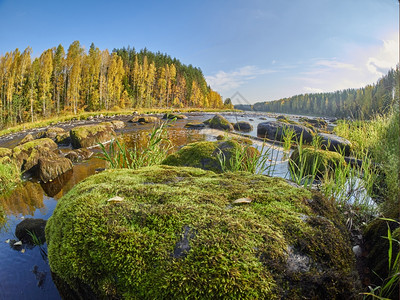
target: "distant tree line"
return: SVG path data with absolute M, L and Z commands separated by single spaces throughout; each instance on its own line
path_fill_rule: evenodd
M 349 117 L 354 118 L 362 118 L 367 119 L 378 113 L 383 113 L 389 109 L 399 97 L 399 69 L 397 66 L 396 70 L 392 69 L 375 84 L 365 86 L 367 87 L 356 89 L 348 89 L 340 91 L 325 93 L 321 93 L 303 94 L 268 102 L 259 102 L 252 105 L 236 105 L 235 108 L 245 110 L 264 111 L 282 113 L 302 114 L 320 116 L 329 116 L 343 118 Z
M 136 52 L 134 48 L 114 49 L 110 54 L 108 50 L 101 50 L 92 43 L 87 53 L 77 40 L 71 44 L 66 53 L 62 45 L 44 51 L 39 57 L 31 59 L 32 50 L 29 46 L 21 53 L 18 49 L 0 56 L 0 128 L 61 114 L 85 111 L 111 110 L 135 108 L 190 107 L 204 107 L 219 108 L 224 106 L 221 96 L 207 85 L 201 70 L 191 65 L 187 66 L 165 54 L 151 52 L 146 49 Z

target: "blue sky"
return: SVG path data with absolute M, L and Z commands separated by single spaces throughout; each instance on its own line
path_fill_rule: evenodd
M 138 49 L 146 47 L 152 51 L 161 51 L 179 59 L 184 63 L 200 67 L 206 77 L 208 83 L 225 98 L 239 92 L 251 103 L 273 100 L 298 94 L 361 87 L 375 82 L 392 67 L 398 63 L 399 35 L 399 3 L 395 0 L 247 0 L 222 1 L 218 0 L 166 1 L 74 1 L 54 1 L 0 0 L 0 56 L 17 48 L 23 51 L 28 45 L 32 47 L 34 56 L 61 43 L 66 49 L 74 40 L 78 40 L 88 49 L 92 42 L 101 49 L 112 49 L 130 45 Z

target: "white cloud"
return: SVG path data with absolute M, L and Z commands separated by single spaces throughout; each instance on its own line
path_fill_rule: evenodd
M 399 56 L 398 50 L 399 50 L 398 46 L 399 42 L 395 39 L 392 39 L 383 41 L 383 46 L 379 48 L 373 56 L 369 57 L 366 64 L 367 68 L 370 72 L 375 74 L 381 76 L 385 74 L 389 68 L 394 67 L 398 61 Z
M 319 88 L 307 87 L 303 87 L 303 90 L 307 93 L 321 93 L 325 92 L 323 90 Z
M 274 70 L 262 69 L 255 66 L 245 66 L 231 72 L 226 72 L 221 70 L 214 75 L 210 76 L 206 76 L 206 80 L 209 85 L 215 90 L 222 92 L 228 91 L 236 89 L 248 81 L 256 78 L 257 76 L 275 72 Z
M 325 59 L 319 60 L 314 64 L 317 66 L 325 67 L 331 69 L 339 69 L 356 70 L 357 68 L 352 64 L 341 62 L 337 61 L 334 57 L 333 59 Z

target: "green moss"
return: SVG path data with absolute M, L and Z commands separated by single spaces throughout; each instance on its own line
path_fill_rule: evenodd
M 218 114 L 217 114 L 211 119 L 210 119 L 208 123 L 205 123 L 208 125 L 212 128 L 231 131 L 233 130 L 233 126 L 227 119 L 222 116 Z
M 11 156 L 12 152 L 12 150 L 8 148 L 4 148 L 0 147 L 0 158 L 7 156 Z
M 334 170 L 337 166 L 346 164 L 343 158 L 339 153 L 331 151 L 316 149 L 309 147 L 304 147 L 301 152 L 301 159 L 299 153 L 299 149 L 295 149 L 290 157 L 291 163 L 293 163 L 299 167 L 303 163 L 305 164 L 304 175 L 312 175 L 313 165 L 315 163 L 317 164 L 316 169 L 318 176 L 322 176 L 325 172 Z
M 302 282 L 302 272 L 284 272 L 289 255 L 289 247 L 293 247 L 312 260 L 307 276 L 319 284 L 312 293 L 319 299 L 350 298 L 352 285 L 350 277 L 353 260 L 341 222 L 328 220 L 324 214 L 320 216 L 312 207 L 317 206 L 321 212 L 335 210 L 323 197 L 317 197 L 308 190 L 294 188 L 281 179 L 245 173 L 230 173 L 218 175 L 201 169 L 164 166 L 155 166 L 136 170 L 109 170 L 91 177 L 80 183 L 59 201 L 53 215 L 46 225 L 46 235 L 50 268 L 63 280 L 76 289 L 81 285 L 87 285 L 101 298 L 121 297 L 129 299 L 279 299 L 288 294 L 302 296 L 308 281 Z M 247 196 L 253 200 L 250 204 L 235 206 L 231 205 L 234 200 Z M 114 203 L 106 200 L 117 195 L 124 199 L 120 202 Z M 186 238 L 187 248 L 178 248 Z M 321 293 L 318 288 L 323 288 L 325 292 Z
M 79 126 L 74 128 L 70 130 L 70 134 L 71 142 L 74 148 L 80 148 L 89 147 L 95 145 L 100 142 L 105 142 L 110 140 L 115 133 L 114 133 L 112 124 L 108 122 L 92 125 Z

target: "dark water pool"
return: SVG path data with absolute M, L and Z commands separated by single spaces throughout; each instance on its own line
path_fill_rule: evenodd
M 97 158 L 93 158 L 87 161 L 74 165 L 73 171 L 67 173 L 48 184 L 42 184 L 33 178 L 27 181 L 11 192 L 0 197 L 0 202 L 7 215 L 7 223 L 0 231 L 0 299 L 62 299 L 52 279 L 46 255 L 47 250 L 46 245 L 31 247 L 24 245 L 14 250 L 8 242 L 13 239 L 18 239 L 14 236 L 16 225 L 26 218 L 35 218 L 48 219 L 52 214 L 59 199 L 75 185 L 89 176 L 96 173 L 96 169 L 105 167 L 105 162 Z M 215 114 L 191 114 L 187 120 L 178 120 L 169 130 L 169 138 L 177 148 L 191 142 L 205 140 L 215 140 L 217 135 L 222 133 L 217 131 L 203 130 L 190 130 L 183 128 L 187 122 L 204 121 Z M 256 137 L 257 124 L 266 120 L 275 120 L 272 116 L 264 114 L 240 114 L 224 114 L 230 122 L 249 121 L 254 128 L 249 134 Z M 130 123 L 119 133 L 130 139 L 139 139 L 150 132 L 152 125 L 135 125 Z M 283 177 L 287 174 L 287 167 L 283 165 L 276 169 L 275 175 Z M 274 154 L 279 156 L 275 161 L 280 164 L 284 163 L 281 152 L 278 148 Z M 19 141 L 8 141 L 6 145 L 11 147 Z M 0 146 L 5 146 L 4 142 Z

